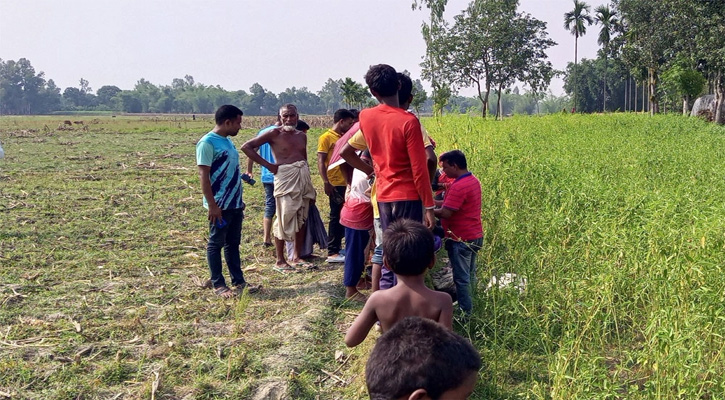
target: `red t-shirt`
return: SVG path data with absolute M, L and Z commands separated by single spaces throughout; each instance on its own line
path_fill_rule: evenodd
M 479 180 L 469 172 L 457 178 L 450 186 L 446 192 L 442 207 L 449 209 L 454 211 L 451 217 L 446 219 L 441 219 L 442 224 L 445 231 L 446 237 L 456 240 L 470 241 L 483 237 L 483 233 L 481 219 L 481 186 Z
M 394 108 L 384 104 L 371 108 L 362 110 L 360 114 L 360 128 L 370 151 L 376 176 L 376 185 L 377 201 L 382 202 L 407 201 L 421 200 L 424 207 L 430 207 L 434 205 L 420 123 L 416 116 L 400 108 Z

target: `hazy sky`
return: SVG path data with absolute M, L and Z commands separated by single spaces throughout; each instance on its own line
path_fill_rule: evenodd
M 360 82 L 370 64 L 388 63 L 400 71 L 408 69 L 415 80 L 420 76 L 420 63 L 426 48 L 419 30 L 428 10 L 412 11 L 410 0 L 53 0 L 0 0 L 0 58 L 7 60 L 29 59 L 37 72 L 42 71 L 60 87 L 78 87 L 80 77 L 88 80 L 94 91 L 104 85 L 113 85 L 130 90 L 141 77 L 155 84 L 169 85 L 172 79 L 192 75 L 197 83 L 219 85 L 228 90 L 248 90 L 255 81 L 276 94 L 292 86 L 318 91 L 326 80 L 350 77 Z M 574 37 L 563 28 L 563 14 L 573 8 L 573 0 L 520 0 L 520 9 L 547 23 L 548 35 L 559 44 L 547 52 L 555 68 L 562 69 L 574 58 Z M 598 26 L 592 25 L 579 43 L 579 59 L 596 57 Z M 467 6 L 469 0 L 449 0 L 446 15 L 449 19 Z M 562 80 L 556 80 L 551 89 L 557 95 L 563 93 Z M 593 9 L 605 1 L 587 0 Z M 463 90 L 462 95 L 474 94 L 472 90 Z

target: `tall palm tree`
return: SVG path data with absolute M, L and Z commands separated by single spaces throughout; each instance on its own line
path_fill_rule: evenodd
M 361 86 L 351 78 L 347 77 L 340 86 L 340 87 L 346 107 L 349 108 L 353 105 L 357 103 L 357 99 L 359 91 L 358 86 Z
M 564 25 L 565 29 L 570 31 L 575 37 L 575 63 L 574 72 L 577 73 L 577 58 L 578 38 L 586 34 L 586 27 L 594 22 L 589 14 L 590 6 L 582 1 L 577 0 L 573 0 L 575 9 L 564 14 Z M 575 77 L 574 86 L 574 108 L 576 108 L 577 82 L 577 77 Z
M 603 105 L 602 112 L 606 111 L 606 97 L 607 75 L 607 65 L 609 46 L 612 36 L 619 22 L 616 16 L 616 11 L 611 10 L 608 5 L 601 5 L 595 9 L 595 15 L 596 23 L 601 26 L 598 38 L 598 44 L 602 46 L 602 52 L 604 56 L 604 66 L 603 89 Z

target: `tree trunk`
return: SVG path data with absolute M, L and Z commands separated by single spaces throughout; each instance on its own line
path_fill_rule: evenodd
M 578 77 L 577 60 L 578 52 L 577 54 L 578 42 L 578 34 L 576 34 L 575 37 L 575 62 L 574 73 L 575 77 L 574 86 L 574 94 L 572 112 L 576 112 L 577 100 L 578 80 L 577 82 Z
M 606 93 L 607 73 L 607 58 L 605 54 L 604 63 L 604 67 L 603 88 L 603 103 L 602 112 L 606 112 Z
M 650 115 L 655 115 L 658 111 L 658 104 L 656 96 L 656 73 L 654 67 L 648 68 L 649 82 L 649 87 Z
M 624 90 L 624 110 L 622 111 L 627 112 L 628 110 L 628 90 L 629 78 L 627 77 L 625 81 Z
M 689 101 L 688 97 L 690 96 L 684 96 L 683 99 L 683 115 L 686 116 L 687 116 L 689 109 Z
M 503 84 L 501 83 L 498 88 L 497 112 L 497 116 L 496 114 L 498 120 L 503 120 L 502 99 L 502 88 Z
M 485 96 L 482 95 L 480 83 L 479 81 L 476 81 L 476 83 L 478 94 L 479 99 L 482 101 L 482 116 L 484 119 L 487 117 L 488 109 L 488 99 L 490 90 L 489 87 L 490 85 L 487 83 L 486 87 Z
M 634 99 L 633 103 L 632 101 L 629 103 L 633 104 L 633 110 L 636 114 L 637 110 L 637 84 L 636 80 L 632 80 L 634 81 Z
M 725 116 L 722 110 L 725 99 L 725 86 L 724 82 L 725 78 L 722 71 L 718 71 L 715 78 L 715 110 L 714 121 L 719 124 L 725 124 Z

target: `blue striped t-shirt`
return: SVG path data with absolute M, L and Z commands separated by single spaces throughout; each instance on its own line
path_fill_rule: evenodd
M 214 198 L 218 206 L 223 210 L 243 208 L 241 175 L 239 165 L 239 154 L 230 138 L 219 135 L 213 132 L 209 132 L 199 140 L 196 146 L 197 165 L 210 166 L 210 179 Z M 205 197 L 202 204 L 208 209 L 208 204 Z

